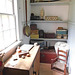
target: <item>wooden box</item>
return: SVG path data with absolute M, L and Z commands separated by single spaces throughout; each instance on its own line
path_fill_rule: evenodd
M 35 24 L 31 24 L 30 26 L 31 30 L 37 30 L 37 25 Z
M 55 38 L 55 33 L 45 33 L 44 36 L 44 38 Z
M 32 34 L 31 33 L 30 38 L 39 38 L 39 34 L 34 34 L 36 35 Z
M 39 31 L 37 30 L 31 30 L 31 34 L 38 34 Z
M 54 51 L 46 50 L 41 50 L 40 55 L 40 62 L 43 63 L 51 63 L 52 61 L 50 60 L 56 57 L 56 53 Z

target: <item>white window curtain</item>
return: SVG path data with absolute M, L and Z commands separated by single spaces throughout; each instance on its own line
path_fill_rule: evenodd
M 13 6 L 14 8 L 13 4 L 14 6 L 13 1 L 15 0 L 0 0 L 0 51 L 1 51 L 6 48 L 12 44 L 16 41 L 16 32 L 15 19 L 14 9 Z

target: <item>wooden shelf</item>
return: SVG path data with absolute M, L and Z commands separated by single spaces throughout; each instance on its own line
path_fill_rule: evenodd
M 41 23 L 67 23 L 67 21 L 58 21 L 60 20 L 56 21 L 51 21 L 39 20 L 32 20 L 29 22 Z
M 70 3 L 70 1 L 67 1 L 63 0 L 65 1 L 61 1 L 51 2 L 38 2 L 30 3 L 32 6 L 37 5 L 69 5 Z
M 48 39 L 50 38 L 31 38 L 31 40 L 44 40 L 55 41 L 67 41 L 67 39 L 59 39 L 55 38 L 51 39 L 52 38 Z

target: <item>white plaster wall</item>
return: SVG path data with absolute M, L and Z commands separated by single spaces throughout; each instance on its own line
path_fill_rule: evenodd
M 19 18 L 18 16 L 19 22 L 19 27 L 20 33 L 20 37 L 22 41 L 22 44 L 27 43 L 29 43 L 30 37 L 28 37 L 24 35 L 23 34 L 23 29 L 24 23 L 26 26 L 25 20 L 26 22 L 25 15 L 26 17 L 25 12 L 25 0 L 18 0 L 18 14 Z M 28 25 L 30 25 L 29 20 L 30 22 L 30 0 L 27 0 L 27 13 L 28 11 L 27 15 L 28 13 L 27 17 Z
M 51 5 L 47 6 L 46 4 L 46 6 L 44 5 L 38 6 L 40 5 L 36 6 L 32 6 L 31 9 L 31 13 L 33 13 L 38 16 L 40 16 L 40 12 L 43 7 L 44 11 L 44 16 L 57 16 L 62 20 L 67 21 L 68 20 L 68 16 L 69 6 L 67 5 Z
M 24 16 L 23 13 L 23 0 L 17 0 L 17 5 L 18 15 L 18 19 L 19 31 L 19 36 L 21 41 L 23 38 L 22 36 L 23 30 L 22 31 L 23 27 L 22 22 L 24 21 L 23 16 Z
M 70 46 L 69 60 L 69 63 L 70 75 L 74 75 L 75 73 L 75 66 L 74 68 L 75 64 L 75 58 L 74 60 L 75 54 L 75 33 L 74 35 L 75 31 L 75 0 L 71 0 L 70 6 L 69 17 L 68 31 L 68 35 L 69 33 L 68 38 L 68 42 Z
M 30 9 L 30 0 L 27 0 L 27 19 L 29 27 L 30 25 L 30 12 L 31 14 Z M 28 44 L 30 39 L 31 38 L 24 35 L 23 36 L 23 43 L 27 43 Z M 24 24 L 25 22 L 25 21 L 24 19 Z M 25 19 L 25 17 L 23 18 Z M 24 7 L 24 9 L 25 9 L 25 8 Z M 25 13 L 25 10 L 24 11 Z
M 28 24 L 30 27 L 30 0 L 27 0 L 27 18 Z M 23 36 L 22 35 L 23 39 L 23 45 L 24 43 L 28 44 L 29 43 L 30 37 L 28 37 L 22 34 Z M 23 11 L 24 9 L 23 14 L 23 19 L 24 17 L 23 25 L 24 25 L 26 20 L 25 15 L 26 17 L 25 12 L 25 0 L 24 0 L 23 5 Z
M 75 54 L 75 33 L 74 35 L 75 31 L 75 23 L 71 23 L 71 21 L 68 26 L 68 31 L 69 29 L 68 34 L 69 34 L 68 37 L 68 42 L 70 46 L 69 61 L 69 65 L 70 75 L 74 75 L 75 73 L 75 68 L 74 70 L 75 66 L 74 68 L 75 64 L 75 58 L 74 60 Z
M 53 33 L 51 32 L 56 33 L 56 29 L 59 27 L 62 27 L 67 29 L 67 24 L 65 23 L 36 23 L 37 25 L 37 27 L 40 31 L 41 29 L 45 31 L 43 32 L 48 32 Z
M 70 9 L 69 14 L 70 12 L 69 17 L 69 21 L 74 22 L 75 22 L 75 0 L 71 0 L 70 5 Z

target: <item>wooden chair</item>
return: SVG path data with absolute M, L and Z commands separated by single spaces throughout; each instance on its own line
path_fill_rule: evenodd
M 57 57 L 53 59 L 51 59 L 52 63 L 51 64 L 51 69 L 55 71 L 58 71 L 59 73 L 63 73 L 63 75 L 66 75 L 66 70 L 67 58 L 68 52 L 67 51 L 59 50 L 58 49 Z M 60 59 L 60 57 L 61 57 L 61 58 Z M 63 57 L 63 58 L 62 59 L 62 57 Z

